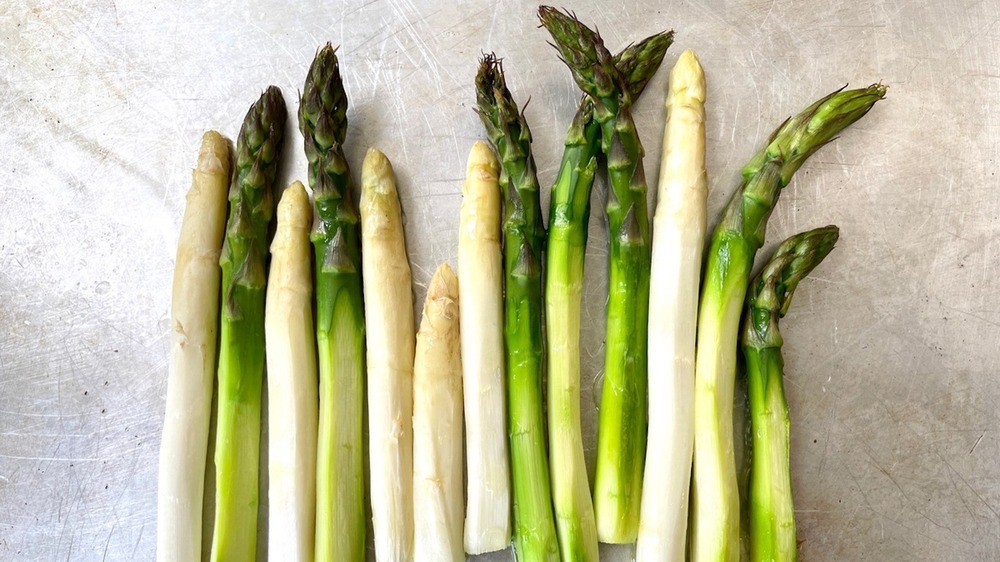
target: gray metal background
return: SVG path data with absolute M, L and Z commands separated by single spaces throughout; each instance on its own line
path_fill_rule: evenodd
M 327 40 L 339 45 L 351 104 L 348 155 L 356 171 L 367 146 L 379 146 L 395 162 L 418 307 L 435 264 L 455 260 L 460 190 L 467 150 L 484 132 L 473 111 L 473 75 L 482 49 L 504 56 L 510 87 L 528 109 L 541 183 L 551 184 L 578 93 L 536 22 L 533 2 L 450 4 L 402 0 L 354 2 L 124 2 L 8 1 L 0 18 L 0 560 L 151 560 L 154 546 L 157 451 L 164 405 L 171 277 L 179 223 L 201 132 L 210 127 L 234 137 L 245 110 L 267 84 L 280 85 L 292 109 L 315 48 Z M 679 32 L 664 67 L 684 48 L 695 48 L 706 68 L 711 222 L 736 184 L 740 167 L 781 120 L 836 87 L 882 81 L 890 85 L 889 99 L 810 161 L 783 195 L 770 223 L 769 244 L 800 230 L 833 222 L 842 228 L 840 246 L 802 287 L 784 325 L 797 515 L 803 560 L 1000 560 L 1000 316 L 998 150 L 1000 146 L 1000 6 L 994 1 L 854 0 L 818 2 L 779 0 L 577 2 L 568 3 L 586 21 L 598 25 L 612 50 L 667 26 Z M 607 190 L 598 183 L 588 252 L 584 319 L 584 436 L 592 469 L 596 433 L 594 388 L 600 375 L 607 254 L 600 202 Z M 663 69 L 650 85 L 635 114 L 647 151 L 648 178 L 657 178 L 666 73 Z M 292 118 L 285 179 L 304 178 L 304 161 Z M 628 560 L 628 549 L 607 548 L 607 560 Z

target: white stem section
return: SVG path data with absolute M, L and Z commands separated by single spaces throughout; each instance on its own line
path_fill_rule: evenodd
M 201 560 L 203 495 L 217 345 L 221 270 L 218 265 L 224 234 L 230 173 L 230 142 L 215 131 L 208 131 L 203 136 L 197 164 L 187 196 L 176 258 L 172 292 L 172 329 L 164 424 L 160 449 L 157 512 L 157 562 L 193 562 Z
M 465 560 L 463 541 L 463 453 L 462 362 L 460 350 L 458 281 L 448 264 L 441 264 L 435 273 L 429 285 L 417 338 L 413 373 L 414 379 L 413 429 L 414 437 L 414 561 L 419 562 L 459 562 Z
M 510 541 L 510 485 L 504 374 L 503 306 L 503 273 L 501 247 L 501 195 L 498 180 L 499 164 L 493 152 L 486 143 L 479 141 L 474 144 L 468 158 L 461 209 L 458 247 L 459 289 L 463 304 L 460 308 L 461 324 L 462 369 L 465 407 L 468 492 L 464 544 L 465 552 L 479 554 L 508 548 Z
M 653 225 L 648 344 L 649 394 L 649 428 L 636 562 L 684 562 L 685 556 L 689 495 L 694 435 L 694 388 L 696 331 L 702 258 L 707 226 L 707 175 L 705 167 L 705 82 L 702 67 L 692 50 L 681 54 L 671 73 L 666 103 L 667 113 L 657 202 Z
M 412 436 L 414 328 L 411 274 L 406 252 L 400 206 L 392 167 L 385 155 L 376 149 L 369 149 L 363 164 L 361 204 L 363 283 L 365 308 L 368 381 L 369 458 L 371 474 L 370 490 L 376 558 L 379 562 L 410 562 L 413 558 L 413 445 Z
M 312 562 L 314 558 L 318 413 L 318 391 L 315 335 L 312 310 L 311 246 L 309 236 L 312 223 L 312 210 L 307 192 L 301 182 L 294 182 L 284 193 L 277 208 L 277 227 L 271 246 L 271 260 L 266 294 L 265 325 L 268 401 L 268 460 L 269 480 L 268 547 L 269 559 L 291 562 Z

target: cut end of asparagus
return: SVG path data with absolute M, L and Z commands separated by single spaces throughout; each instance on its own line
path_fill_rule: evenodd
M 777 320 L 786 314 L 798 282 L 808 275 L 833 249 L 839 237 L 839 228 L 831 225 L 795 235 L 783 241 L 760 273 L 750 285 L 747 297 L 746 326 L 744 332 L 744 345 L 757 348 L 780 347 L 782 342 L 777 326 Z
M 674 96 L 685 99 L 692 99 L 703 104 L 706 96 L 706 89 L 704 73 L 699 60 L 693 51 L 688 49 L 681 54 L 671 72 L 669 83 L 669 96 Z

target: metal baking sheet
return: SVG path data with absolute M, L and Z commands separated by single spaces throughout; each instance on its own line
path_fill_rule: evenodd
M 368 146 L 379 146 L 392 160 L 398 175 L 417 307 L 436 263 L 455 262 L 460 188 L 468 148 L 485 134 L 476 117 L 472 81 L 480 52 L 493 50 L 504 59 L 510 85 L 531 123 L 541 184 L 551 184 L 578 93 L 535 20 L 535 2 L 324 1 L 164 2 L 13 0 L 0 13 L 0 507 L 0 560 L 152 560 L 155 541 L 156 462 L 166 387 L 170 284 L 179 225 L 200 135 L 208 127 L 234 137 L 246 108 L 269 83 L 279 85 L 292 108 L 315 49 L 327 41 L 338 44 L 351 103 L 348 155 L 356 171 Z M 768 247 L 793 232 L 830 223 L 841 226 L 841 244 L 800 290 L 784 325 L 797 516 L 803 560 L 1000 560 L 1000 278 L 998 274 L 1000 118 L 1000 4 L 995 2 L 727 0 L 657 2 L 576 0 L 565 5 L 599 28 L 612 50 L 666 27 L 678 32 L 664 66 L 672 65 L 683 48 L 695 48 L 706 68 L 711 222 L 736 186 L 740 168 L 781 120 L 836 87 L 882 81 L 890 86 L 888 100 L 809 161 L 783 195 L 770 223 Z M 601 204 L 607 189 L 598 181 L 586 266 L 583 339 L 583 429 L 591 471 L 596 440 L 596 398 L 602 362 L 607 251 Z M 666 70 L 661 70 L 638 105 L 635 117 L 647 151 L 647 177 L 657 178 Z M 289 124 L 285 181 L 305 177 L 294 117 Z M 629 560 L 629 548 L 605 547 L 604 560 Z M 509 552 L 476 559 L 509 560 Z

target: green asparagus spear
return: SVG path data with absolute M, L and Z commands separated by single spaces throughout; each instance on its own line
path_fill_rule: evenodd
M 262 383 L 265 369 L 264 311 L 268 247 L 268 231 L 274 210 L 274 184 L 281 153 L 286 116 L 285 104 L 279 89 L 271 85 L 248 111 L 237 139 L 233 182 L 229 192 L 230 212 L 220 262 L 222 273 L 222 301 L 220 352 L 218 372 L 218 418 L 216 448 L 216 513 L 211 557 L 213 561 L 253 561 L 256 554 L 259 450 Z
M 348 123 L 346 115 L 348 104 L 335 49 L 328 43 L 315 56 L 304 85 L 299 108 L 299 122 L 309 167 L 309 183 L 313 190 L 316 219 L 311 237 L 316 257 L 317 338 L 319 361 L 320 401 L 317 478 L 316 560 L 321 561 L 357 561 L 365 559 L 365 533 L 363 444 L 364 356 L 365 328 L 360 261 L 359 216 L 353 198 L 354 184 L 343 150 Z
M 605 375 L 601 406 L 594 502 L 598 538 L 604 542 L 622 543 L 633 542 L 637 536 L 647 421 L 646 346 L 650 259 L 650 235 L 646 202 L 646 183 L 642 163 L 643 151 L 631 114 L 632 96 L 623 73 L 617 68 L 599 36 L 571 15 L 543 6 L 538 14 L 579 85 L 590 98 L 594 106 L 594 119 L 601 127 L 601 149 L 607 155 L 610 186 L 606 211 L 609 225 L 611 250 L 607 320 Z
M 559 561 L 551 500 L 548 465 L 545 445 L 541 382 L 543 365 L 541 252 L 544 235 L 539 197 L 539 190 L 531 148 L 531 133 L 507 87 L 501 63 L 493 54 L 482 57 L 476 79 L 478 112 L 487 131 L 487 136 L 501 157 L 499 184 L 504 196 L 503 243 L 505 268 L 505 362 L 507 373 L 508 419 L 514 503 L 514 525 L 515 547 L 520 561 Z
M 739 504 L 734 453 L 733 408 L 737 342 L 740 315 L 755 254 L 763 243 L 767 220 L 781 192 L 805 160 L 845 128 L 865 115 L 885 95 L 886 87 L 873 84 L 866 89 L 838 91 L 826 96 L 780 126 L 772 135 L 766 147 L 753 157 L 743 171 L 743 181 L 730 200 L 713 234 L 707 258 L 699 310 L 696 361 L 695 399 L 695 445 L 692 490 L 691 539 L 691 559 L 696 562 L 735 561 L 739 555 Z
M 521 560 L 558 560 L 555 531 L 552 520 L 549 481 L 544 439 L 539 433 L 544 430 L 541 401 L 541 367 L 540 363 L 531 365 L 535 372 L 530 379 L 527 371 L 516 369 L 522 376 L 509 379 L 510 426 L 522 428 L 519 432 L 511 435 L 514 489 L 515 547 Z M 566 282 L 577 286 L 576 309 L 579 310 L 579 290 L 582 285 L 583 265 L 590 192 L 599 144 L 599 126 L 592 118 L 592 103 L 585 95 L 568 133 L 563 160 L 553 192 L 550 244 L 554 243 L 553 236 L 573 240 L 579 266 L 574 269 L 564 267 Z M 528 129 L 503 81 L 502 68 L 496 58 L 491 55 L 483 59 L 477 81 L 481 114 L 493 140 L 510 130 L 515 138 Z M 672 40 L 672 33 L 656 34 L 628 47 L 616 57 L 616 63 L 628 77 L 630 89 L 638 96 L 655 72 Z M 499 121 L 498 99 L 509 105 L 506 114 L 518 120 L 506 130 Z M 577 321 L 573 358 L 579 378 L 579 357 L 578 348 L 579 326 Z M 566 314 L 555 314 L 558 322 L 565 318 Z M 493 91 L 495 83 L 501 86 L 498 94 Z M 533 314 L 540 314 L 540 310 L 532 308 Z M 519 441 L 523 447 L 513 446 Z
M 757 277 L 751 282 L 747 296 L 741 345 L 746 363 L 746 372 L 751 419 L 752 449 L 750 496 L 750 536 L 751 560 L 755 562 L 793 562 L 798 558 L 789 461 L 789 412 L 783 385 L 782 339 L 777 321 L 787 313 L 796 284 L 813 270 L 832 250 L 838 238 L 839 230 L 834 226 L 828 226 L 793 236 L 783 242 Z

